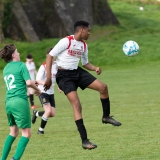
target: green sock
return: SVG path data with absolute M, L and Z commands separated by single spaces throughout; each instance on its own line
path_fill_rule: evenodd
M 7 136 L 9 137 L 7 137 L 5 142 L 4 145 L 3 149 L 2 154 L 1 160 L 6 160 L 10 151 L 12 145 L 15 139 L 16 138 L 10 135 Z
M 16 151 L 14 155 L 14 159 L 19 160 L 22 156 L 25 149 L 29 141 L 29 138 L 24 137 L 22 136 L 19 141 L 18 144 L 17 149 L 16 147 Z

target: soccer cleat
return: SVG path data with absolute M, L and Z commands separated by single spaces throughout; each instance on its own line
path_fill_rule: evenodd
M 13 156 L 11 160 L 15 160 L 17 159 L 13 159 L 15 158 Z
M 37 106 L 33 105 L 32 104 L 31 109 L 39 108 Z
M 36 118 L 37 118 L 36 114 L 38 111 L 37 110 L 33 110 L 32 123 L 34 124 L 36 122 Z
M 111 117 L 113 116 L 108 116 L 106 117 L 102 117 L 102 123 L 108 124 L 107 123 L 111 124 L 115 126 L 120 126 L 122 124 Z
M 44 134 L 44 131 L 42 131 L 38 130 L 37 134 Z
M 97 148 L 97 145 L 92 143 L 92 142 L 89 141 L 89 139 L 86 139 L 82 144 L 82 148 L 85 149 L 89 149 L 89 150 Z

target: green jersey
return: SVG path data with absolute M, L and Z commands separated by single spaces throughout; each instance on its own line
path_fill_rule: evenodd
M 3 71 L 3 75 L 6 86 L 6 99 L 7 99 L 15 97 L 19 97 L 25 99 L 27 99 L 27 90 L 26 81 L 30 79 L 30 76 L 28 70 L 26 66 L 23 62 L 17 61 L 11 61 L 13 62 L 9 62 L 5 67 Z

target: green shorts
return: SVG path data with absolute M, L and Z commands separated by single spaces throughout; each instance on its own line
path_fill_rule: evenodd
M 31 128 L 31 118 L 29 105 L 28 100 L 22 99 L 23 98 L 19 98 L 15 97 L 17 98 L 12 98 L 8 100 L 6 100 L 6 109 L 8 120 L 8 125 L 10 126 L 17 125 L 18 128 Z

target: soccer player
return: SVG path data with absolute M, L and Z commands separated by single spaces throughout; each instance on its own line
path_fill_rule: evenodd
M 44 134 L 44 129 L 47 123 L 49 117 L 54 117 L 55 115 L 55 108 L 54 91 L 55 79 L 57 71 L 57 66 L 56 61 L 52 61 L 52 67 L 51 71 L 52 83 L 51 88 L 50 86 L 49 90 L 45 91 L 44 90 L 43 86 L 45 82 L 46 78 L 46 62 L 43 63 L 40 67 L 37 73 L 36 80 L 37 84 L 38 82 L 38 87 L 41 91 L 41 93 L 39 97 L 41 103 L 44 109 L 44 111 L 40 111 L 34 110 L 33 112 L 32 121 L 33 125 L 36 121 L 36 118 L 40 116 L 42 117 L 41 119 L 41 123 L 37 133 L 40 134 Z M 52 49 L 53 48 L 48 48 L 46 57 L 48 54 Z M 59 91 L 60 93 L 60 90 Z
M 25 63 L 27 67 L 32 81 L 35 81 L 36 73 L 37 75 L 35 64 L 33 61 L 33 56 L 30 54 L 29 53 L 26 57 L 26 63 Z M 32 110 L 33 109 L 37 108 L 36 104 L 35 106 L 34 103 L 34 92 L 33 88 L 28 87 L 27 92 L 30 102 Z
M 56 81 L 60 89 L 64 92 L 71 104 L 73 108 L 74 115 L 74 119 L 81 137 L 82 143 L 82 147 L 85 149 L 92 149 L 97 148 L 97 145 L 90 142 L 87 136 L 87 132 L 83 122 L 82 113 L 82 108 L 77 92 L 77 88 L 80 87 L 83 91 L 86 87 L 98 91 L 100 94 L 100 99 L 102 106 L 103 113 L 102 118 L 102 123 L 108 124 L 107 123 L 111 124 L 115 126 L 119 126 L 122 124 L 117 121 L 110 116 L 110 103 L 108 89 L 106 84 L 101 82 L 88 72 L 80 67 L 79 68 L 78 64 L 81 57 L 83 67 L 91 71 L 96 71 L 97 75 L 101 74 L 101 68 L 95 66 L 88 61 L 88 46 L 84 40 L 87 40 L 90 34 L 90 27 L 88 22 L 84 21 L 77 21 L 74 25 L 74 35 L 71 35 L 60 40 L 51 51 L 47 57 L 46 63 L 47 73 L 47 79 L 44 85 L 45 90 L 49 89 L 51 84 L 51 67 L 52 61 L 55 56 L 57 57 L 56 61 L 58 66 L 58 69 L 56 77 Z
M 16 48 L 16 46 L 12 44 L 9 44 L 4 46 L 4 48 L 0 50 L 0 57 L 8 64 L 4 67 L 3 71 L 3 75 L 6 86 L 6 100 L 5 105 L 8 121 L 8 123 L 10 127 L 10 133 L 7 137 L 5 142 L 4 145 L 1 157 L 1 160 L 6 160 L 10 151 L 12 145 L 19 133 L 19 129 L 23 130 L 22 131 L 22 136 L 21 136 L 19 141 L 14 155 L 12 159 L 13 160 L 19 160 L 22 156 L 31 136 L 31 118 L 29 105 L 27 95 L 27 87 L 31 87 L 35 90 L 35 94 L 38 95 L 40 94 L 40 91 L 31 79 L 27 68 L 25 64 L 26 63 L 21 62 L 19 53 Z

